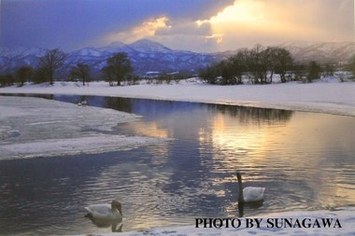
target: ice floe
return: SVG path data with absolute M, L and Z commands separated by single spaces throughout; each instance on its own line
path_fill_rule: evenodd
M 140 118 L 135 115 L 108 109 L 86 106 L 79 106 L 72 104 L 39 98 L 23 97 L 0 97 L 0 160 L 9 159 L 64 155 L 70 155 L 82 153 L 99 153 L 134 148 L 143 145 L 155 144 L 163 140 L 151 137 L 130 137 L 121 135 L 115 132 L 115 127 L 120 123 L 134 121 Z

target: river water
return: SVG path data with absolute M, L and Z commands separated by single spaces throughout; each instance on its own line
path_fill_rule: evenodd
M 85 217 L 84 206 L 95 203 L 105 203 L 117 198 L 121 201 L 124 214 L 122 231 L 140 230 L 161 226 L 192 225 L 195 217 L 238 217 L 237 199 L 238 189 L 236 172 L 241 170 L 244 186 L 266 186 L 264 203 L 258 207 L 245 207 L 244 212 L 245 216 L 284 211 L 330 209 L 342 206 L 355 206 L 355 118 L 332 115 L 218 105 L 91 96 L 87 97 L 54 95 L 47 98 L 76 103 L 82 99 L 86 99 L 89 105 L 112 108 L 142 116 L 139 121 L 117 125 L 116 131 L 121 134 L 168 138 L 172 140 L 157 145 L 147 146 L 131 150 L 89 155 L 62 156 L 21 160 L 0 161 L 0 235 L 26 235 L 102 233 L 113 231 L 111 227 L 99 228 Z

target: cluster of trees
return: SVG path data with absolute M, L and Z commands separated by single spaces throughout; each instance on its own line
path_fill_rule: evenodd
M 33 68 L 29 66 L 23 66 L 17 69 L 13 74 L 9 73 L 4 75 L 0 75 L 0 86 L 6 86 L 16 84 L 21 87 L 25 82 L 30 82 L 39 83 L 48 82 L 53 85 L 55 78 L 55 73 L 64 65 L 65 59 L 65 53 L 58 49 L 53 49 L 46 52 L 44 56 L 40 57 L 37 68 Z
M 29 66 L 23 66 L 19 68 L 13 73 L 9 73 L 0 75 L 0 86 L 9 86 L 15 84 L 22 87 L 26 82 L 41 83 L 48 82 L 52 85 L 55 81 L 55 77 L 65 64 L 66 56 L 64 52 L 58 49 L 55 49 L 46 51 L 45 55 L 39 58 L 39 62 L 37 67 L 33 68 Z M 121 82 L 132 78 L 132 70 L 131 63 L 126 53 L 121 52 L 115 54 L 108 58 L 106 62 L 107 64 L 101 71 L 111 86 L 115 83 L 119 86 Z M 68 78 L 71 81 L 81 81 L 84 86 L 90 82 L 90 68 L 88 64 L 82 63 L 78 63 L 70 68 Z
M 243 76 L 246 76 L 254 84 L 263 84 L 272 83 L 274 73 L 275 74 L 279 74 L 282 82 L 287 82 L 286 75 L 293 64 L 293 59 L 290 53 L 285 48 L 272 47 L 264 48 L 260 45 L 258 45 L 251 49 L 242 49 L 237 52 L 237 54 L 216 64 L 210 66 L 200 71 L 200 77 L 209 83 L 214 84 L 243 84 Z
M 316 79 L 320 78 L 321 74 L 326 76 L 330 76 L 334 74 L 335 68 L 333 64 L 328 64 L 321 66 L 315 61 L 305 64 L 295 63 L 289 51 L 283 48 L 277 47 L 269 47 L 265 48 L 261 45 L 257 45 L 251 49 L 241 49 L 234 55 L 227 59 L 215 64 L 208 66 L 200 71 L 199 77 L 211 84 L 217 84 L 228 85 L 241 84 L 247 81 L 253 84 L 265 84 L 272 83 L 275 74 L 278 74 L 281 82 L 284 83 L 291 80 L 301 80 L 307 82 L 311 82 Z M 39 62 L 37 67 L 23 66 L 17 69 L 15 73 L 11 73 L 0 75 L 0 86 L 7 86 L 15 84 L 21 86 L 28 82 L 40 83 L 47 82 L 53 84 L 58 73 L 65 65 L 65 61 L 66 57 L 65 53 L 58 49 L 55 49 L 46 51 L 45 55 L 39 58 Z M 130 60 L 127 54 L 122 51 L 113 55 L 106 60 L 106 66 L 102 68 L 101 73 L 110 86 L 121 86 L 123 81 L 129 81 L 128 84 L 134 84 L 139 79 L 132 74 L 133 71 Z M 91 80 L 89 64 L 79 63 L 71 67 L 67 76 L 70 81 L 82 81 L 84 86 Z M 178 80 L 182 78 L 181 76 L 172 76 L 168 75 L 162 75 L 156 79 L 157 83 L 161 83 L 165 81 L 168 83 L 173 80 Z M 355 54 L 349 61 L 347 68 L 355 77 Z
M 274 75 L 278 74 L 281 82 L 284 83 L 291 80 L 301 80 L 307 82 L 311 82 L 316 79 L 319 79 L 323 72 L 323 75 L 330 76 L 334 74 L 335 68 L 333 64 L 327 64 L 322 67 L 316 62 L 312 61 L 307 64 L 296 63 L 288 50 L 278 47 L 269 47 L 265 48 L 261 45 L 257 45 L 251 49 L 241 49 L 234 55 L 227 59 L 215 64 L 209 66 L 201 70 L 199 74 L 199 77 L 211 84 L 231 85 L 240 84 L 247 81 L 253 84 L 268 84 L 273 82 Z M 349 64 L 355 66 L 355 55 Z M 355 67 L 353 73 L 355 74 Z

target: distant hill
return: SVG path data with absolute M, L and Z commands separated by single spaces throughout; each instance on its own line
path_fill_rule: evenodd
M 283 47 L 290 51 L 290 52 L 297 61 L 309 61 L 314 60 L 320 63 L 346 63 L 351 57 L 351 56 L 355 55 L 355 42 L 330 42 L 308 43 L 294 42 L 292 43 L 281 44 L 277 46 Z
M 236 53 L 232 51 L 216 53 L 201 53 L 179 50 L 174 50 L 154 41 L 143 39 L 130 44 L 125 44 L 121 42 L 116 42 L 105 47 L 96 48 L 90 47 L 77 50 L 67 53 L 66 66 L 64 67 L 68 70 L 70 66 L 80 62 L 89 64 L 94 74 L 99 72 L 106 63 L 106 59 L 116 52 L 126 52 L 130 58 L 136 74 L 143 75 L 149 71 L 155 71 L 171 73 L 172 72 L 184 72 L 197 73 L 199 69 L 224 59 Z M 297 61 L 306 61 L 315 60 L 321 63 L 331 62 L 338 63 L 345 63 L 355 52 L 355 42 L 333 43 L 296 43 L 298 42 L 275 45 L 288 49 Z M 35 48 L 23 48 L 9 49 L 0 47 L 0 72 L 10 72 L 23 65 L 37 66 L 38 62 L 38 58 L 45 54 L 45 49 Z
M 86 63 L 90 65 L 94 72 L 99 72 L 102 67 L 106 65 L 106 59 L 116 52 L 126 52 L 130 58 L 134 68 L 135 73 L 140 74 L 144 74 L 148 71 L 170 72 L 185 71 L 195 73 L 200 69 L 216 61 L 223 59 L 223 54 L 215 54 L 199 53 L 187 51 L 173 50 L 166 47 L 156 42 L 144 39 L 145 40 L 140 40 L 128 45 L 120 42 L 114 43 L 105 47 L 97 48 L 93 48 L 89 47 L 73 51 L 67 54 L 66 64 L 68 65 L 67 68 L 79 62 Z M 22 65 L 27 65 L 36 66 L 38 62 L 38 58 L 44 55 L 45 51 L 44 49 L 31 49 L 21 48 L 13 50 L 6 48 L 0 48 L 0 71 L 11 71 Z

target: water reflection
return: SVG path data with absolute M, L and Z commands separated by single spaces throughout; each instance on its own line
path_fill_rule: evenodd
M 289 121 L 292 116 L 293 111 L 262 108 L 247 107 L 243 107 L 223 105 L 209 105 L 209 109 L 214 110 L 218 110 L 221 114 L 230 116 L 235 117 L 239 120 L 240 123 L 248 123 L 252 122 L 255 124 L 272 124 L 285 122 Z
M 130 135 L 142 135 L 169 138 L 173 141 L 161 144 L 124 152 L 107 153 L 98 155 L 81 155 L 69 158 L 64 157 L 2 162 L 0 166 L 0 214 L 0 233 L 4 235 L 27 232 L 31 234 L 51 234 L 100 233 L 111 232 L 113 228 L 98 228 L 82 216 L 84 212 L 81 206 L 119 198 L 124 206 L 124 230 L 139 230 L 151 227 L 187 224 L 194 224 L 194 217 L 234 217 L 238 216 L 238 186 L 236 174 L 237 169 L 245 174 L 245 186 L 266 186 L 264 205 L 255 208 L 244 205 L 243 212 L 246 217 L 264 213 L 298 209 L 324 209 L 355 204 L 354 170 L 355 164 L 354 156 L 355 118 L 277 110 L 201 104 L 86 96 L 85 98 L 55 95 L 54 99 L 76 103 L 82 99 L 86 99 L 90 105 L 112 108 L 141 115 L 142 119 L 136 122 L 119 125 L 114 132 Z M 14 221 L 23 223 L 16 229 L 10 225 Z
M 101 228 L 111 228 L 111 231 L 114 232 L 122 232 L 123 225 L 122 220 L 122 219 L 118 221 L 112 220 L 110 220 L 98 219 L 91 216 L 87 216 L 87 217 L 96 227 Z
M 263 206 L 263 202 L 265 201 L 257 201 L 259 202 L 248 203 L 238 202 L 238 217 L 242 217 L 246 216 L 244 214 L 244 209 L 248 209 L 250 211 L 255 210 Z

